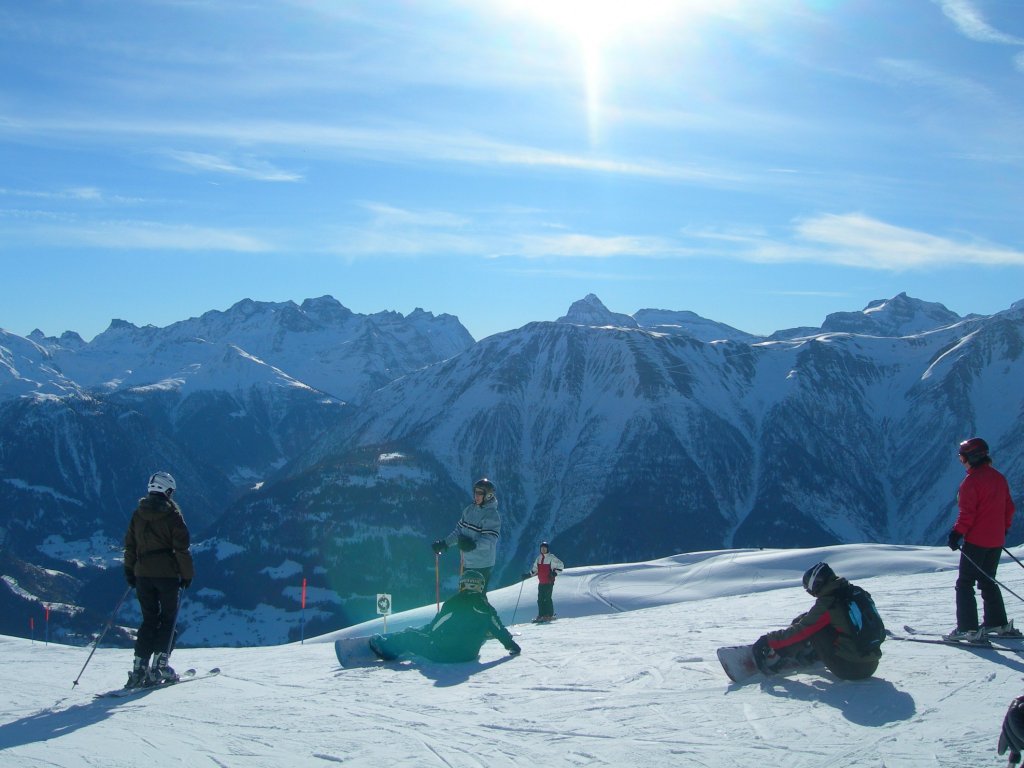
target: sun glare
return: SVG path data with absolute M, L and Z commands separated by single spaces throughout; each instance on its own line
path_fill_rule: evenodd
M 544 25 L 555 29 L 578 48 L 585 95 L 589 135 L 592 144 L 598 143 L 602 94 L 607 85 L 607 61 L 609 48 L 621 38 L 667 25 L 681 14 L 701 5 L 705 0 L 552 0 L 506 0 L 503 4 L 509 12 L 524 15 Z

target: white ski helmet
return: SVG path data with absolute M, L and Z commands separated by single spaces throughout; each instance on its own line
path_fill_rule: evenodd
M 176 483 L 173 477 L 168 473 L 163 471 L 159 471 L 151 475 L 148 484 L 148 493 L 159 493 L 168 497 L 176 490 Z

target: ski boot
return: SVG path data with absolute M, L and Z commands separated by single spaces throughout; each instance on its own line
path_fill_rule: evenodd
M 1009 620 L 1007 624 L 999 626 L 982 626 L 979 632 L 979 639 L 984 639 L 985 636 L 1008 638 L 1019 638 L 1024 637 L 1020 630 L 1016 629 L 1014 625 L 1013 620 Z
M 369 639 L 368 644 L 372 652 L 380 659 L 386 661 L 396 660 L 397 656 L 386 648 L 384 636 L 378 634 L 373 636 Z
M 148 678 L 150 684 L 155 685 L 164 684 L 170 682 L 175 682 L 179 679 L 173 668 L 169 666 L 169 654 L 165 653 L 158 653 L 153 657 L 153 661 L 149 671 Z
M 148 675 L 149 657 L 134 656 L 133 665 L 128 680 L 125 684 L 124 688 L 128 689 L 142 687 L 146 685 L 148 681 Z

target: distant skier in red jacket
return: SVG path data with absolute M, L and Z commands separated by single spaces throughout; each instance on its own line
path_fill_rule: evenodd
M 536 575 L 538 579 L 538 617 L 533 621 L 538 622 L 551 621 L 554 617 L 554 611 L 552 595 L 556 577 L 564 568 L 563 562 L 556 556 L 549 553 L 549 546 L 547 542 L 542 542 L 539 547 L 539 553 L 528 576 Z
M 945 636 L 949 639 L 962 639 L 982 635 L 1021 635 L 1007 619 L 1003 598 L 995 577 L 1003 546 L 1015 512 L 1015 508 L 1005 477 L 993 467 L 987 443 L 978 436 L 961 442 L 958 456 L 967 473 L 959 488 L 958 501 L 959 515 L 948 537 L 948 547 L 961 552 L 956 590 L 956 628 Z M 983 622 L 979 629 L 977 603 L 974 591 L 976 583 L 983 597 Z

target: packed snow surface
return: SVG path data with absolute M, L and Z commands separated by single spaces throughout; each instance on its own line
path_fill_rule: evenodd
M 1008 702 L 1024 692 L 1024 659 L 1017 653 L 887 641 L 876 677 L 858 682 L 839 681 L 823 668 L 741 686 L 729 683 L 714 656 L 717 646 L 753 641 L 763 631 L 784 626 L 812 603 L 798 584 L 805 568 L 822 559 L 872 593 L 889 628 L 900 631 L 905 623 L 932 631 L 952 627 L 956 555 L 943 548 L 851 545 L 807 550 L 739 550 L 688 554 L 646 563 L 569 569 L 557 581 L 554 598 L 559 621 L 533 626 L 537 585 L 534 579 L 490 593 L 524 652 L 511 658 L 496 641 L 487 642 L 476 664 L 405 663 L 341 670 L 331 644 L 335 638 L 379 630 L 381 621 L 278 647 L 178 649 L 171 659 L 178 669 L 222 667 L 222 675 L 125 699 L 93 699 L 93 694 L 122 685 L 130 665 L 131 651 L 100 648 L 82 673 L 90 649 L 0 637 L 4 682 L 0 691 L 0 764 L 6 768 L 168 766 L 266 767 L 299 766 L 438 766 L 454 768 L 542 765 L 591 766 L 806 767 L 999 766 L 995 743 Z M 1016 594 L 1024 594 L 1024 567 L 1004 556 L 999 579 Z M 436 610 L 433 605 L 389 617 L 389 630 L 424 623 Z M 1019 598 L 1005 591 L 1009 615 L 1024 617 Z

